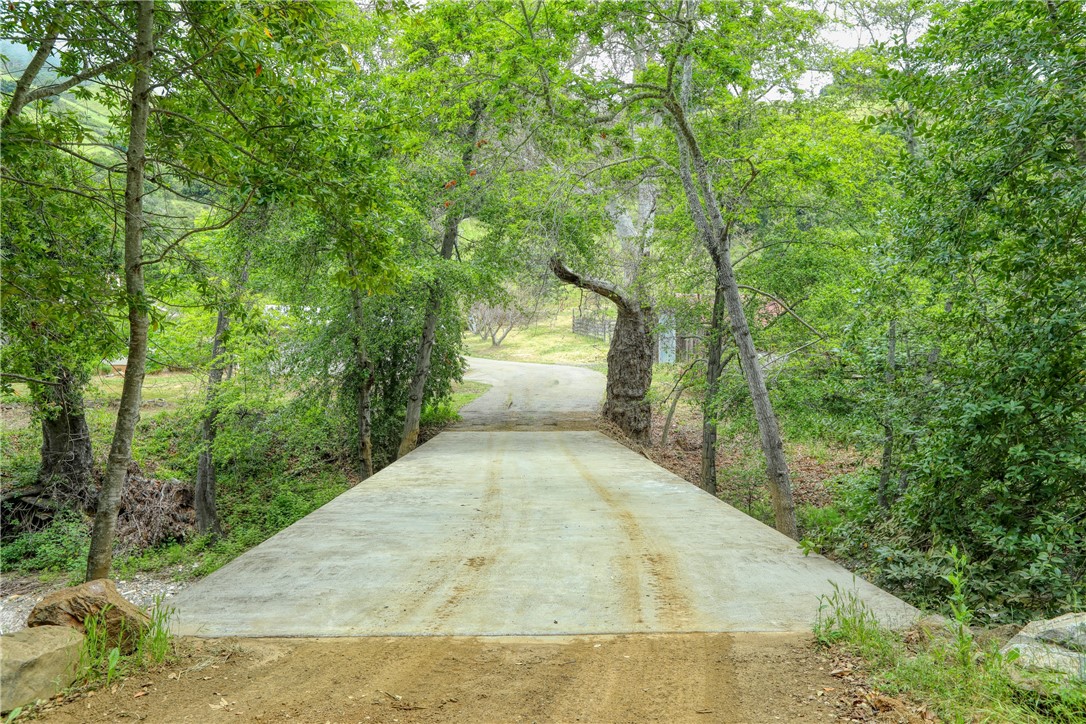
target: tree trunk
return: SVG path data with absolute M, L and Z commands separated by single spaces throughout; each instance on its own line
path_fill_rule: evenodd
M 150 69 L 153 47 L 154 0 L 136 0 L 136 30 L 133 63 L 135 70 L 131 99 L 130 123 L 126 164 L 124 247 L 124 270 L 129 322 L 129 341 L 127 365 L 106 472 L 99 495 L 90 544 L 86 574 L 87 581 L 107 577 L 111 566 L 118 510 L 130 460 L 132 440 L 140 414 L 141 392 L 145 372 L 149 321 L 142 266 L 143 190 L 147 129 L 151 98 Z
M 606 397 L 602 413 L 605 419 L 612 421 L 632 440 L 645 445 L 650 444 L 651 406 L 645 398 L 652 381 L 653 347 L 651 309 L 619 306 L 617 319 L 609 348 L 607 360 L 608 365 Z
M 357 288 L 351 288 L 352 313 L 355 330 L 353 342 L 356 368 L 355 373 L 357 380 L 355 393 L 356 401 L 356 418 L 358 437 L 358 460 L 360 480 L 366 480 L 374 474 L 372 448 L 372 415 L 371 394 L 375 381 L 375 371 L 368 357 L 365 341 L 364 314 L 361 296 Z M 349 257 L 350 271 L 352 278 L 356 273 L 352 257 Z
M 421 340 L 414 373 L 408 389 L 408 401 L 401 443 L 397 453 L 397 459 L 412 451 L 417 445 L 420 422 L 426 384 L 431 367 L 431 356 L 436 337 L 436 328 L 445 291 L 439 280 L 432 282 L 428 298 Z M 460 217 L 458 212 L 448 214 L 441 250 L 441 258 L 446 261 L 451 259 L 458 232 Z
M 673 129 L 680 152 L 680 176 L 690 212 L 715 266 L 718 288 L 723 290 L 732 332 L 756 415 L 769 479 L 776 529 L 794 539 L 798 538 L 789 473 L 778 422 L 769 397 L 762 369 L 759 363 L 732 265 L 730 247 L 730 224 L 726 223 L 721 212 L 722 207 L 713 188 L 709 168 L 687 119 L 684 106 L 672 94 L 661 99 L 673 122 Z M 684 62 L 684 77 L 687 73 L 688 62 Z M 752 171 L 752 182 L 756 171 Z
M 213 452 L 213 448 L 217 432 L 218 399 L 219 387 L 224 379 L 229 379 L 232 362 L 227 361 L 225 345 L 231 322 L 225 308 L 220 308 L 212 341 L 212 359 L 208 374 L 206 408 L 202 422 L 202 450 L 199 457 L 195 494 L 195 508 L 198 533 L 222 536 L 222 530 L 217 511 L 216 473 Z M 239 299 L 247 284 L 251 252 L 247 250 L 234 292 Z
M 676 410 L 682 395 L 687 388 L 683 385 L 678 387 L 674 394 L 662 427 L 659 446 L 664 447 L 668 446 L 670 431 Z
M 217 429 L 216 425 L 218 410 L 218 388 L 224 377 L 225 366 L 224 362 L 225 338 L 229 330 L 230 320 L 224 309 L 220 309 L 218 313 L 216 327 L 212 342 L 212 360 L 208 375 L 206 409 L 201 423 L 202 443 L 203 447 L 199 456 L 194 499 L 197 527 L 199 534 L 222 535 L 221 524 L 217 514 L 216 491 L 216 473 L 213 454 L 213 450 Z
M 439 280 L 435 280 L 431 286 L 427 304 L 421 340 L 413 376 L 408 388 L 408 400 L 403 431 L 396 459 L 404 456 L 416 447 L 426 384 L 431 367 L 431 355 L 436 336 L 437 323 L 444 297 L 444 289 Z M 447 212 L 441 246 L 440 257 L 444 262 L 451 259 L 456 246 L 460 223 L 466 214 L 462 203 L 456 206 L 454 211 Z M 470 123 L 463 135 L 465 143 L 461 156 L 462 168 L 466 175 L 472 168 L 475 149 L 482 123 L 482 109 L 477 107 Z
M 764 456 L 766 460 L 776 529 L 793 539 L 798 539 L 798 529 L 796 523 L 790 476 L 778 422 L 770 400 L 762 368 L 757 355 L 730 260 L 730 251 L 726 249 L 723 258 L 724 264 L 718 271 L 720 282 L 724 289 L 733 336 L 738 349 L 740 361 L 752 400 L 759 429 Z
M 61 367 L 55 375 L 57 386 L 43 386 L 42 392 L 48 407 L 42 421 L 42 433 L 41 464 L 37 479 L 38 485 L 56 492 L 49 497 L 65 501 L 73 501 L 86 505 L 92 498 L 93 456 L 89 430 L 85 416 L 82 391 L 83 381 L 67 369 Z
M 713 406 L 719 389 L 719 378 L 723 370 L 722 359 L 722 335 L 726 310 L 726 304 L 722 288 L 718 284 L 715 291 L 710 330 L 707 336 L 708 344 L 707 354 L 706 393 L 703 409 L 703 419 L 701 461 L 701 487 L 714 496 L 717 494 L 717 474 L 716 463 L 717 441 L 717 421 Z
M 603 417 L 613 422 L 629 437 L 640 444 L 650 445 L 651 407 L 645 398 L 651 385 L 654 350 L 652 335 L 652 308 L 640 306 L 609 283 L 583 276 L 571 270 L 559 258 L 551 258 L 550 267 L 556 277 L 564 282 L 603 296 L 616 304 L 618 316 L 611 339 L 608 355 L 607 393 L 603 409 Z

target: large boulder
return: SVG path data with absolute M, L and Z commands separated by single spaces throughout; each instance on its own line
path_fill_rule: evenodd
M 120 595 L 112 581 L 107 579 L 99 579 L 52 593 L 35 606 L 28 619 L 27 627 L 50 626 L 68 626 L 85 634 L 87 618 L 98 615 L 104 626 L 107 648 L 119 647 L 122 653 L 131 653 L 135 648 L 140 635 L 151 623 L 147 614 Z
M 1026 668 L 1045 669 L 1063 672 L 1086 682 L 1086 613 L 1071 613 L 1053 619 L 1033 622 L 1027 625 L 1003 647 L 1002 652 L 1006 654 L 1013 650 L 1019 653 L 1018 663 Z
M 47 699 L 55 695 L 74 682 L 79 673 L 80 652 L 85 635 L 74 629 L 64 626 L 39 626 L 4 635 L 0 639 L 0 712 L 6 712 L 41 699 Z

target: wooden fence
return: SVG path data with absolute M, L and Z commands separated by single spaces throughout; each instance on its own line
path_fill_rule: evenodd
M 574 333 L 609 341 L 612 336 L 615 322 L 611 319 L 605 317 L 587 316 L 578 316 L 575 311 L 572 320 L 572 330 Z

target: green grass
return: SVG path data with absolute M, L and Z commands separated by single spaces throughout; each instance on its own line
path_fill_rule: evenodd
M 117 679 L 163 663 L 174 649 L 169 627 L 176 614 L 175 609 L 164 605 L 161 594 L 155 601 L 149 613 L 150 621 L 146 626 L 130 632 L 124 630 L 123 623 L 119 636 L 120 640 L 128 640 L 132 643 L 131 653 L 122 654 L 119 646 L 120 642 L 109 637 L 104 618 L 106 610 L 84 620 L 85 636 L 80 656 L 80 677 L 85 684 L 101 684 L 107 687 Z
M 465 405 L 476 399 L 490 389 L 492 385 L 474 381 L 466 380 L 454 385 L 450 405 L 454 411 L 458 412 Z
M 956 608 L 957 617 L 943 629 L 921 638 L 919 643 L 907 643 L 902 635 L 881 626 L 871 610 L 852 591 L 843 591 L 835 586 L 835 592 L 822 600 L 815 630 L 816 639 L 823 645 L 839 647 L 865 660 L 868 664 L 871 682 L 882 691 L 928 705 L 943 721 L 958 723 L 988 722 L 1006 724 L 1049 722 L 1056 724 L 1083 724 L 1086 720 L 1086 683 L 1055 675 L 1033 672 L 1019 673 L 1012 657 L 1000 655 L 996 641 L 983 646 L 975 640 L 966 624 L 970 617 L 969 612 Z
M 608 345 L 605 341 L 572 333 L 571 328 L 571 316 L 569 312 L 564 312 L 548 320 L 525 327 L 515 328 L 500 346 L 494 347 L 490 341 L 468 333 L 465 337 L 465 351 L 470 356 L 509 361 L 586 366 L 605 371 Z
M 155 374 L 148 374 L 145 378 L 142 390 L 141 417 L 154 417 L 167 410 L 175 409 L 182 404 L 203 395 L 206 384 L 206 378 L 189 372 L 164 372 Z M 94 377 L 87 389 L 87 401 L 90 406 L 105 406 L 116 405 L 120 398 L 124 379 L 121 375 Z

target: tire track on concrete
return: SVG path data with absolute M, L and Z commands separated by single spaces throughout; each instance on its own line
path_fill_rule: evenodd
M 679 630 L 690 620 L 692 612 L 690 600 L 681 583 L 681 575 L 678 570 L 674 552 L 661 542 L 646 535 L 636 517 L 608 487 L 599 481 L 590 469 L 571 452 L 563 440 L 558 440 L 561 450 L 599 498 L 608 506 L 629 544 L 630 552 L 617 558 L 623 575 L 622 593 L 623 599 L 637 624 L 643 624 L 646 615 L 652 614 L 664 625 Z M 652 605 L 651 611 L 645 611 L 644 598 L 650 598 Z
M 441 633 L 440 628 L 456 611 L 463 601 L 472 597 L 478 592 L 481 579 L 486 576 L 495 560 L 500 557 L 503 547 L 500 543 L 502 528 L 503 506 L 501 486 L 505 448 L 504 438 L 499 437 L 500 442 L 495 446 L 493 442 L 494 436 L 489 436 L 486 459 L 486 488 L 480 503 L 480 514 L 475 520 L 475 530 L 469 534 L 470 543 L 465 546 L 461 564 L 450 573 L 452 588 L 444 600 L 435 610 L 427 629 L 428 633 Z
M 493 551 L 490 558 L 483 554 L 459 555 L 450 554 L 431 559 L 423 572 L 436 574 L 426 582 L 420 590 L 403 592 L 392 599 L 404 604 L 383 618 L 381 625 L 388 627 L 402 626 L 433 605 L 436 597 L 443 600 L 438 604 L 433 614 L 426 616 L 426 620 L 434 619 L 434 625 L 443 622 L 451 611 L 468 590 L 460 579 L 464 576 L 464 568 L 474 571 L 481 569 L 492 559 Z M 479 514 L 469 519 L 466 537 L 469 541 L 481 534 L 487 535 L 501 517 L 500 482 L 500 450 L 495 450 L 494 436 L 486 433 L 479 433 L 487 435 L 485 458 L 496 462 L 488 468 L 485 489 L 479 503 Z M 432 626 L 427 626 L 428 633 L 437 633 Z M 452 591 L 442 597 L 442 591 L 447 591 L 451 585 Z

